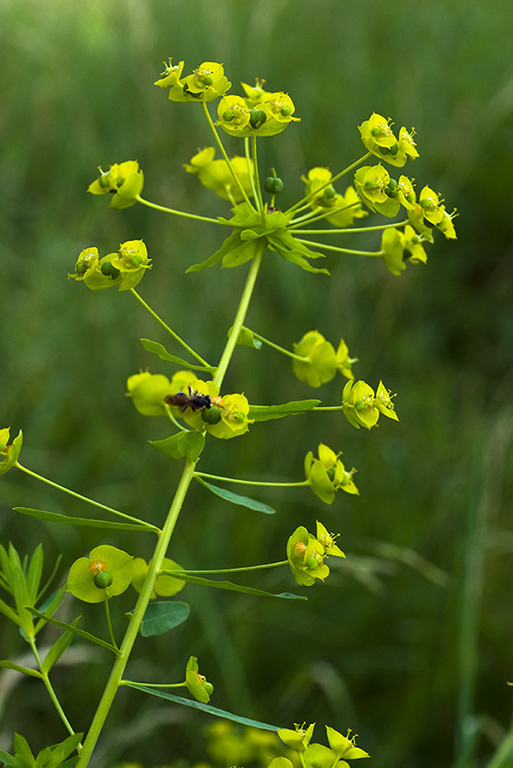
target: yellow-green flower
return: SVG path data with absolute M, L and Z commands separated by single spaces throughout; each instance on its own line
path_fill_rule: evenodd
M 266 80 L 260 80 L 256 78 L 254 87 L 242 82 L 241 84 L 246 94 L 245 100 L 248 107 L 253 108 L 263 102 L 269 97 L 270 93 L 264 90 L 263 86 Z
M 161 573 L 157 578 L 150 599 L 154 599 L 158 596 L 165 597 L 169 597 L 178 593 L 185 585 L 184 581 L 167 574 Z M 142 558 L 136 558 L 133 562 L 133 573 L 131 583 L 135 590 L 140 593 L 147 575 L 151 561 L 148 563 Z M 161 570 L 183 570 L 182 566 L 168 558 L 164 558 L 162 565 Z
M 372 210 L 380 213 L 388 217 L 394 217 L 398 212 L 400 208 L 400 200 L 398 196 L 398 185 L 395 179 L 391 179 L 387 170 L 380 164 L 373 166 L 364 166 L 358 169 L 355 173 L 355 184 L 358 194 L 364 203 Z
M 456 239 L 457 237 L 455 229 L 453 222 L 453 219 L 457 214 L 455 209 L 450 215 L 445 209 L 445 206 L 442 206 L 443 212 L 442 219 L 436 226 L 444 235 L 448 239 Z
M 109 545 L 101 545 L 91 551 L 89 557 L 83 557 L 74 562 L 70 569 L 67 585 L 67 590 L 77 598 L 90 603 L 98 603 L 110 598 L 121 594 L 127 589 L 131 582 L 133 571 L 133 558 L 125 552 Z
M 349 728 L 345 737 L 333 728 L 326 726 L 326 730 L 329 743 L 331 749 L 341 761 L 337 764 L 338 768 L 343 768 L 346 760 L 365 758 L 371 756 L 366 752 L 355 745 L 356 735 L 350 737 L 351 730 Z
M 158 416 L 165 415 L 166 409 L 163 401 L 165 396 L 170 393 L 171 384 L 168 378 L 161 374 L 151 374 L 147 371 L 130 376 L 127 381 L 127 396 L 131 397 L 134 405 L 141 414 L 149 416 Z
M 75 274 L 68 274 L 68 278 L 83 281 L 92 290 L 101 290 L 119 284 L 119 291 L 125 291 L 136 286 L 142 278 L 146 269 L 152 269 L 146 247 L 142 240 L 133 240 L 120 244 L 118 252 L 99 258 L 98 249 L 94 247 L 87 248 L 82 250 L 75 265 Z
M 393 274 L 399 276 L 402 271 L 406 269 L 406 260 L 413 262 L 422 261 L 424 264 L 427 260 L 427 256 L 423 246 L 421 238 L 409 224 L 405 226 L 404 234 L 395 228 L 389 228 L 385 229 L 382 235 L 381 250 L 382 251 L 381 258 L 387 269 Z
M 220 125 L 229 135 L 245 137 L 250 136 L 268 136 L 277 134 L 284 130 L 291 121 L 299 121 L 293 115 L 295 108 L 292 98 L 283 92 L 269 93 L 262 90 L 262 99 L 255 105 L 253 99 L 247 99 L 237 96 L 225 96 L 218 105 L 218 121 L 215 125 Z
M 315 723 L 311 724 L 305 730 L 305 722 L 302 725 L 294 724 L 294 730 L 290 729 L 278 729 L 277 732 L 278 737 L 291 749 L 299 753 L 304 752 L 310 741 L 313 734 Z
M 208 682 L 204 676 L 199 674 L 198 669 L 198 662 L 196 657 L 191 656 L 187 664 L 186 671 L 186 686 L 195 699 L 203 703 L 207 703 L 209 700 L 214 688 L 212 684 Z
M 391 128 L 391 121 L 378 114 L 373 113 L 370 119 L 364 122 L 359 128 L 362 140 L 367 149 L 378 157 L 395 166 L 400 167 L 406 163 L 408 157 L 414 159 L 419 156 L 413 139 L 414 131 L 409 132 L 402 126 L 397 139 Z
M 424 218 L 429 222 L 434 225 L 440 224 L 443 218 L 443 210 L 444 210 L 439 197 L 427 184 L 422 190 L 420 194 L 418 203 L 423 210 Z
M 349 380 L 343 390 L 342 401 L 343 411 L 350 423 L 357 428 L 364 426 L 369 429 L 375 426 L 381 413 L 394 420 L 398 420 L 392 401 L 392 396 L 380 380 L 376 394 L 373 389 L 363 381 L 354 382 Z
M 109 207 L 121 209 L 134 205 L 137 197 L 142 191 L 144 178 L 137 161 L 126 161 L 119 164 L 115 164 L 109 167 L 109 171 L 105 172 L 100 168 L 100 177 L 89 185 L 88 191 L 96 195 L 101 195 L 110 192 L 113 196 L 110 202 Z
M 190 164 L 185 164 L 184 167 L 188 173 L 196 173 L 201 184 L 207 188 L 212 189 L 217 195 L 226 200 L 237 203 L 244 199 L 239 187 L 233 177 L 227 162 L 223 160 L 214 160 L 215 152 L 214 147 L 207 147 L 198 153 L 191 159 Z M 235 173 L 248 197 L 253 195 L 246 157 L 235 156 L 230 159 L 230 163 Z M 251 173 L 254 173 L 254 163 L 250 160 Z
M 212 435 L 220 439 L 230 439 L 241 435 L 248 431 L 250 424 L 254 422 L 248 418 L 249 410 L 249 402 L 243 394 L 232 394 L 220 396 L 218 387 L 214 382 L 199 380 L 192 372 L 180 371 L 173 376 L 168 394 L 172 395 L 181 392 L 187 393 L 190 385 L 192 391 L 210 397 L 212 404 L 211 408 L 202 410 L 195 410 L 188 407 L 184 412 L 178 406 L 171 406 L 175 417 L 182 417 L 190 427 L 196 429 L 204 429 Z
M 13 443 L 9 445 L 10 432 L 10 428 L 2 428 L 0 431 L 0 475 L 4 474 L 16 464 L 22 445 L 23 438 L 21 429 L 16 438 L 14 438 Z
M 287 557 L 293 576 L 297 583 L 306 586 L 310 586 L 314 584 L 316 579 L 324 580 L 329 574 L 329 568 L 324 562 L 325 556 L 325 552 L 322 545 L 304 526 L 300 526 L 294 532 L 289 539 L 287 545 Z
M 354 375 L 352 371 L 352 364 L 358 361 L 358 358 L 354 358 L 350 357 L 347 345 L 343 339 L 341 339 L 336 354 L 337 368 L 347 379 L 354 379 Z
M 322 545 L 325 551 L 328 556 L 346 557 L 345 553 L 334 543 L 339 534 L 330 534 L 323 524 L 317 521 L 316 526 L 316 538 Z
M 337 454 L 327 446 L 321 443 L 318 449 L 318 458 L 314 457 L 313 452 L 309 451 L 305 458 L 304 465 L 306 478 L 313 492 L 323 501 L 329 505 L 333 502 L 337 490 L 341 489 L 350 494 L 359 494 L 358 490 L 352 478 L 355 468 L 348 472 Z
M 302 179 L 305 183 L 305 196 L 311 196 L 310 205 L 314 208 L 333 209 L 333 213 L 328 216 L 327 220 L 336 227 L 343 228 L 350 226 L 356 218 L 367 216 L 368 212 L 363 209 L 360 198 L 353 187 L 349 186 L 343 195 L 336 193 L 334 188 L 329 183 L 332 177 L 330 170 L 322 167 L 311 168 L 306 178 L 303 174 Z
M 294 345 L 294 354 L 305 359 L 301 361 L 294 357 L 292 363 L 294 373 L 300 381 L 306 381 L 311 387 L 318 387 L 334 378 L 338 369 L 337 354 L 332 344 L 326 341 L 323 335 L 317 331 L 311 331 L 306 333 L 298 343 Z
M 210 102 L 222 95 L 230 88 L 231 84 L 227 79 L 222 65 L 215 62 L 204 62 L 188 76 L 181 78 L 184 62 L 182 61 L 177 65 L 173 66 L 169 58 L 169 63 L 161 74 L 161 78 L 157 80 L 154 84 L 164 89 L 170 87 L 169 100 L 179 102 L 188 102 L 197 101 Z

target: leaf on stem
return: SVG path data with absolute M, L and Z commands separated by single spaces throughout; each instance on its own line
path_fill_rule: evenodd
M 213 485 L 207 482 L 197 475 L 196 479 L 205 487 L 210 491 L 223 499 L 236 505 L 244 507 L 267 514 L 274 514 L 275 510 L 270 506 L 249 497 L 236 494 L 224 488 Z
M 78 629 L 74 624 L 69 624 L 52 618 L 44 614 L 32 607 L 28 607 L 28 609 L 32 614 L 45 621 L 70 631 L 71 632 L 84 639 L 99 645 L 111 651 L 117 655 L 120 655 L 120 650 L 113 645 L 83 630 Z M 77 617 L 74 623 L 75 623 L 82 617 Z
M 123 523 L 90 518 L 85 518 L 73 517 L 57 513 L 22 507 L 15 507 L 13 511 L 43 520 L 65 524 L 79 526 L 125 530 L 149 531 L 158 532 L 158 530 L 155 526 L 148 524 L 141 520 L 140 523 Z
M 42 670 L 43 674 L 47 674 L 67 649 L 73 640 L 74 634 L 71 629 L 67 629 L 50 649 L 47 654 L 42 665 Z M 78 617 L 69 625 L 75 628 L 79 622 L 81 617 Z
M 150 603 L 147 608 L 144 615 L 141 628 L 141 636 L 146 637 L 153 636 L 162 634 L 178 626 L 186 620 L 189 616 L 190 608 L 187 603 L 176 601 L 162 601 L 155 603 Z
M 134 682 L 124 681 L 124 685 L 134 688 L 141 691 L 178 704 L 191 707 L 205 712 L 213 716 L 219 717 L 263 730 L 277 731 L 278 727 L 228 712 L 194 700 L 185 698 L 146 687 L 145 686 Z
M 204 434 L 194 430 L 184 432 L 183 431 L 162 440 L 149 441 L 150 445 L 171 458 L 178 459 L 184 457 L 196 462 L 204 448 L 205 440 Z
M 274 594 L 261 590 L 229 582 L 225 580 L 221 581 L 208 579 L 188 572 L 183 570 L 177 571 L 173 571 L 163 570 L 162 573 L 166 573 L 174 577 L 188 582 L 217 588 L 231 591 L 235 591 L 264 597 L 268 597 L 290 599 L 307 599 L 306 596 L 287 593 Z
M 0 668 L 15 670 L 21 673 L 29 675 L 34 677 L 41 678 L 43 677 L 41 673 L 37 670 L 26 667 L 15 663 L 8 660 L 0 660 Z
M 170 354 L 162 344 L 148 339 L 142 338 L 140 340 L 146 350 L 157 355 L 160 359 L 180 365 L 190 369 L 207 371 L 215 374 L 216 368 L 213 366 L 193 364 L 174 355 Z
M 293 401 L 287 403 L 267 406 L 251 405 L 249 411 L 248 418 L 258 421 L 263 421 L 281 418 L 291 415 L 297 415 L 311 410 L 318 406 L 321 401 L 317 399 L 311 399 L 307 400 Z

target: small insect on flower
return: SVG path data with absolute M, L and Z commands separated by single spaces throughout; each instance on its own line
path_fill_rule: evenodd
M 163 399 L 166 404 L 179 407 L 182 412 L 185 412 L 189 407 L 193 411 L 203 411 L 212 407 L 212 399 L 210 395 L 201 394 L 197 390 L 193 392 L 192 387 L 188 384 L 188 390 L 189 394 L 180 391 L 172 395 L 168 395 Z

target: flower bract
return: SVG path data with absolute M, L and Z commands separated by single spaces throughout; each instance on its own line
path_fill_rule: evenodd
M 339 457 L 332 449 L 321 443 L 318 449 L 319 458 L 315 458 L 310 450 L 306 456 L 304 464 L 306 477 L 313 492 L 323 501 L 330 505 L 333 501 L 337 490 L 341 489 L 351 494 L 359 494 L 352 478 L 355 470 L 347 471 Z
M 324 547 L 304 526 L 300 526 L 294 532 L 289 539 L 287 545 L 287 557 L 293 576 L 297 583 L 306 586 L 310 586 L 314 584 L 316 579 L 324 580 L 329 574 L 329 567 L 324 563 L 325 555 Z
M 100 545 L 91 551 L 89 557 L 83 557 L 74 562 L 70 569 L 67 584 L 67 590 L 80 600 L 91 603 L 98 603 L 121 594 L 127 589 L 131 582 L 133 571 L 133 558 L 125 552 L 109 545 Z
M 135 287 L 142 278 L 146 269 L 152 269 L 146 246 L 142 240 L 132 240 L 120 244 L 118 252 L 100 258 L 97 247 L 90 247 L 82 250 L 75 265 L 75 273 L 68 274 L 68 278 L 83 281 L 92 290 L 102 290 L 119 284 L 119 291 L 125 291 Z
M 169 58 L 169 63 L 161 74 L 161 78 L 157 80 L 154 84 L 164 89 L 169 87 L 169 100 L 179 102 L 191 102 L 195 101 L 210 102 L 222 95 L 230 88 L 231 84 L 224 74 L 223 66 L 219 63 L 206 61 L 199 65 L 191 74 L 181 79 L 184 64 L 183 60 L 177 65 L 173 66 Z
M 9 444 L 10 434 L 10 428 L 2 428 L 0 431 L 0 475 L 4 474 L 16 464 L 22 445 L 23 440 L 22 431 L 20 430 L 18 434 L 11 444 Z
M 134 205 L 137 197 L 142 192 L 144 177 L 137 161 L 126 161 L 119 164 L 115 164 L 109 167 L 109 171 L 105 172 L 100 168 L 100 177 L 89 185 L 88 191 L 96 195 L 101 195 L 110 192 L 113 196 L 108 207 L 121 209 Z
M 214 160 L 215 148 L 207 147 L 196 154 L 189 163 L 184 165 L 188 173 L 196 173 L 201 184 L 207 188 L 211 189 L 220 197 L 235 203 L 242 201 L 244 197 L 230 170 L 226 159 Z M 252 187 L 246 157 L 235 156 L 230 159 L 230 163 L 233 170 L 248 197 L 252 196 Z M 252 174 L 254 167 L 252 159 L 249 166 Z
M 208 702 L 213 691 L 213 685 L 207 681 L 205 677 L 199 674 L 197 657 L 191 656 L 187 664 L 186 671 L 186 684 L 189 691 L 197 701 L 204 703 Z
M 185 585 L 184 581 L 168 574 L 160 573 L 157 578 L 150 599 L 154 599 L 158 596 L 165 597 L 169 597 L 178 593 Z M 135 558 L 133 562 L 133 573 L 131 583 L 135 590 L 140 593 L 147 575 L 151 560 L 149 564 L 142 558 Z M 162 563 L 161 570 L 181 570 L 182 566 L 169 558 L 164 558 Z

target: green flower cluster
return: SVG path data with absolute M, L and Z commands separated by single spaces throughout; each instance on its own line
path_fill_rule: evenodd
M 100 258 L 97 247 L 90 247 L 82 250 L 75 265 L 75 273 L 68 274 L 68 278 L 83 281 L 92 290 L 100 290 L 118 285 L 120 291 L 125 291 L 135 287 L 141 280 L 146 269 L 151 269 L 150 260 L 147 253 L 147 248 L 142 240 L 131 240 L 121 244 L 118 251 Z
M 329 569 L 324 560 L 329 555 L 346 558 L 344 554 L 335 543 L 336 535 L 329 534 L 327 530 L 321 523 L 317 522 L 317 529 L 316 536 L 310 534 L 304 526 L 299 526 L 290 537 L 287 544 L 287 559 L 294 578 L 299 585 L 308 586 L 314 585 L 316 579 L 325 580 L 329 574 Z

